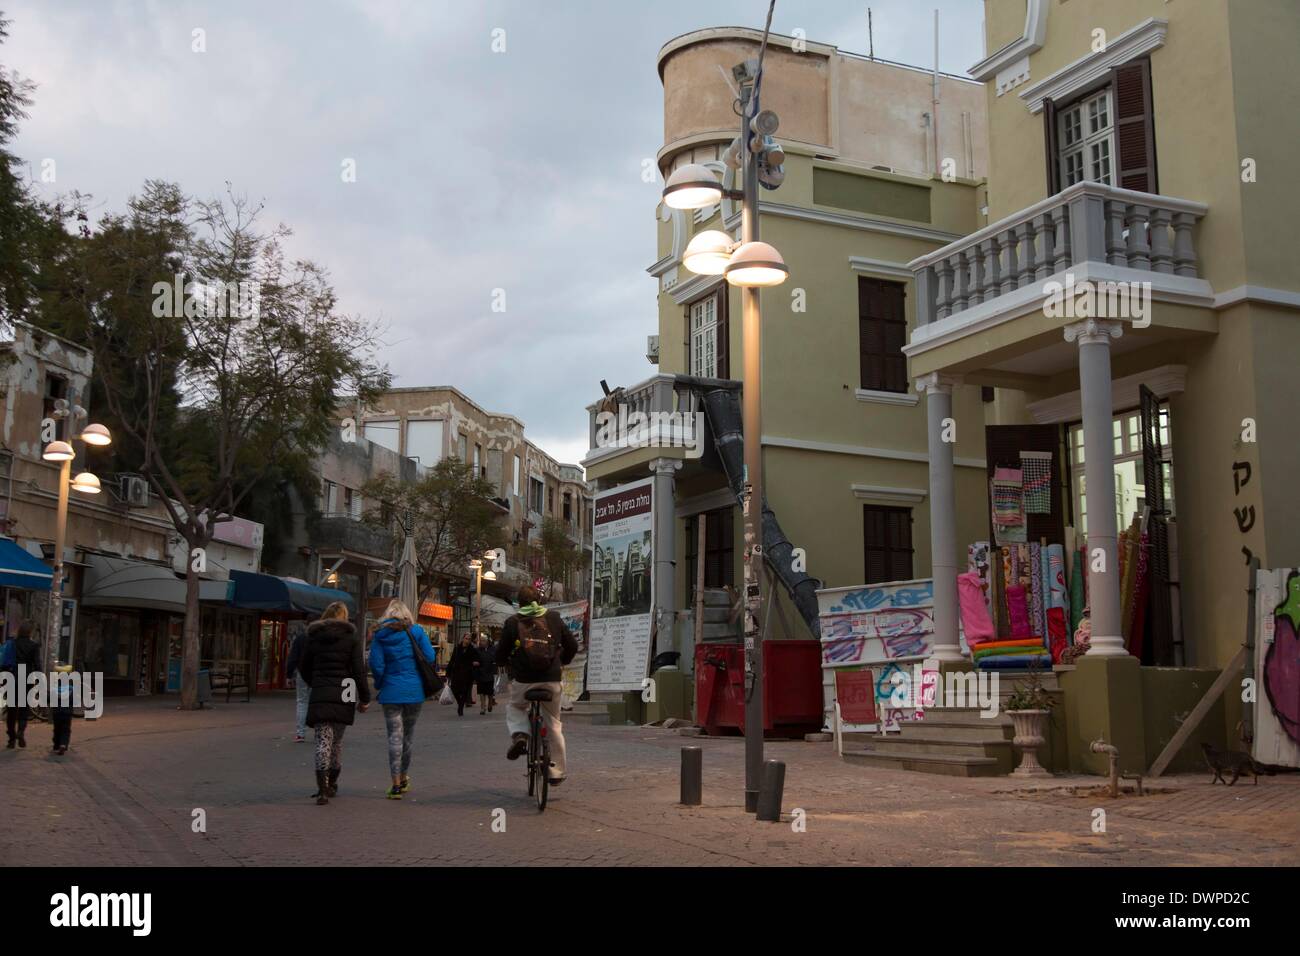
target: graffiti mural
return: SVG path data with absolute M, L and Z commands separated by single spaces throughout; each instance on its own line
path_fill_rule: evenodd
M 1273 639 L 1264 655 L 1263 683 L 1268 702 L 1275 717 L 1288 737 L 1300 745 L 1300 572 L 1292 571 L 1286 581 L 1283 600 L 1273 611 Z

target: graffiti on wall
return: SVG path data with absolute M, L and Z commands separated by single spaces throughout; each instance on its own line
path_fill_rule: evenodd
M 932 603 L 933 597 L 933 582 L 906 582 L 899 584 L 871 586 L 849 590 L 838 590 L 829 594 L 819 592 L 819 599 L 828 598 L 821 609 L 822 614 L 831 614 L 915 607 Z
M 1273 637 L 1264 659 L 1264 688 L 1273 713 L 1287 736 L 1300 745 L 1300 571 L 1292 571 L 1287 578 L 1282 602 L 1273 611 Z
M 1252 475 L 1252 466 L 1246 461 L 1232 462 L 1234 485 L 1234 496 L 1239 497 L 1242 489 L 1250 482 Z M 1243 507 L 1234 507 L 1233 512 L 1240 533 L 1247 534 L 1254 526 L 1256 519 L 1255 509 L 1253 505 L 1247 505 Z M 1241 549 L 1245 557 L 1245 562 L 1249 565 L 1254 555 L 1248 546 L 1243 545 Z

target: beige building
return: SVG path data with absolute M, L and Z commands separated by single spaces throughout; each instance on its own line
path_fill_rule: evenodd
M 760 190 L 761 237 L 782 252 L 790 274 L 784 285 L 763 290 L 762 435 L 766 498 L 788 540 L 806 553 L 807 573 L 831 587 L 926 577 L 931 567 L 925 411 L 901 352 L 917 315 L 909 262 L 984 225 L 982 181 L 988 165 L 984 90 L 968 79 L 858 56 L 824 44 L 773 35 L 766 54 L 761 104 L 781 117 L 776 137 L 785 150 L 784 183 L 775 191 Z M 703 562 L 705 587 L 740 587 L 743 521 L 706 424 L 699 454 L 673 447 L 635 447 L 607 442 L 597 426 L 601 410 L 698 413 L 709 381 L 740 379 L 742 370 L 741 296 L 719 276 L 694 275 L 681 264 L 690 237 L 703 230 L 740 231 L 740 204 L 724 198 L 718 206 L 693 212 L 656 209 L 659 259 L 647 269 L 656 282 L 660 322 L 649 351 L 658 373 L 592 406 L 587 476 L 604 488 L 655 476 L 658 501 L 671 501 L 671 517 L 660 529 L 654 550 L 673 554 L 673 574 L 655 578 L 656 605 L 681 615 L 692 606 L 697 562 Z M 685 163 L 702 163 L 736 186 L 721 157 L 739 130 L 728 80 L 734 65 L 757 54 L 761 32 L 737 27 L 690 32 L 665 44 L 657 62 L 664 89 L 664 141 L 657 158 L 665 179 Z M 982 438 L 973 429 L 956 443 L 959 493 L 972 504 L 982 496 L 985 463 Z M 772 617 L 768 636 L 810 637 L 816 610 L 800 619 L 786 591 L 777 587 L 780 615 Z M 982 417 L 980 389 L 961 388 L 956 403 L 967 417 Z M 985 521 L 973 507 L 962 516 L 963 532 L 975 536 Z M 701 516 L 706 530 L 703 551 L 697 545 Z
M 537 580 L 542 571 L 536 551 L 545 518 L 561 521 L 575 546 L 591 550 L 591 495 L 579 466 L 560 463 L 526 437 L 524 423 L 514 416 L 487 411 L 453 386 L 392 388 L 363 411 L 360 422 L 361 433 L 367 440 L 428 468 L 450 455 L 472 464 L 497 491 L 497 501 L 508 514 L 507 569 L 495 582 L 485 582 L 484 591 L 510 598 L 517 586 Z M 588 572 L 573 572 L 567 581 L 552 582 L 553 600 L 568 600 L 586 595 L 589 588 Z
M 987 199 L 990 224 L 910 262 L 917 313 L 906 350 L 912 379 L 930 388 L 931 420 L 952 416 L 960 433 L 980 433 L 983 424 L 1046 428 L 1064 519 L 1096 559 L 1089 581 L 1093 648 L 1075 669 L 1060 673 L 1070 766 L 1101 769 L 1085 742 L 1101 735 L 1120 748 L 1125 769 L 1144 770 L 1215 671 L 1228 665 L 1245 638 L 1248 559 L 1258 557 L 1266 568 L 1300 564 L 1300 510 L 1293 491 L 1300 458 L 1287 424 L 1300 406 L 1300 385 L 1289 367 L 1300 352 L 1300 290 L 1288 249 L 1300 201 L 1290 170 L 1300 142 L 1300 81 L 1289 66 L 1300 38 L 1300 10 L 1285 0 L 1222 2 L 985 0 L 987 57 L 971 70 L 985 84 L 990 148 Z M 1137 518 L 1150 534 L 1153 601 L 1140 661 L 1124 638 L 1116 535 Z M 970 537 L 961 522 L 969 500 L 963 470 L 949 465 L 938 433 L 930 430 L 932 480 L 945 488 L 947 522 L 930 528 L 938 592 L 950 593 Z M 1224 705 L 1204 727 L 1205 738 L 1238 746 L 1242 702 L 1230 683 Z M 971 383 L 997 389 L 985 420 L 958 396 Z M 949 600 L 947 617 L 936 622 L 945 657 L 957 658 L 956 620 Z M 1141 663 L 1203 668 L 1175 673 Z M 1132 300 L 1110 292 L 1131 288 Z M 974 510 L 988 511 L 982 493 Z

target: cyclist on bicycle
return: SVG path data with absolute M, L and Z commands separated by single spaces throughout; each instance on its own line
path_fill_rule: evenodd
M 551 691 L 551 699 L 540 704 L 549 742 L 552 762 L 550 784 L 561 784 L 566 774 L 565 744 L 560 717 L 562 667 L 570 662 L 577 653 L 577 644 L 558 612 L 544 608 L 538 590 L 524 585 L 518 592 L 519 612 L 505 622 L 496 650 L 497 664 L 507 667 L 511 680 L 505 717 L 512 741 L 506 757 L 513 761 L 527 752 L 529 736 L 528 705 L 524 695 L 531 688 L 545 688 Z

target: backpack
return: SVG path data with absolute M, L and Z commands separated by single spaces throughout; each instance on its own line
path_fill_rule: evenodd
M 558 659 L 560 649 L 558 640 L 554 636 L 543 615 L 539 617 L 517 617 L 518 637 L 518 652 L 520 661 L 529 670 L 540 672 L 550 671 Z

